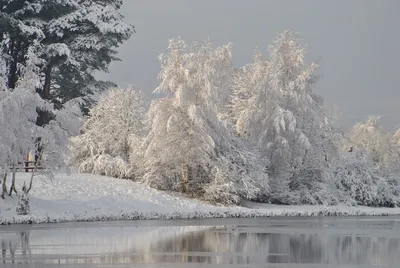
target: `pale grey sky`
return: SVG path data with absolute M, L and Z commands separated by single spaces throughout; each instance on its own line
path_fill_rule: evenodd
M 109 74 L 102 75 L 101 79 L 107 79 L 117 82 L 120 86 L 135 85 L 140 88 L 149 96 L 158 83 L 157 76 L 160 68 L 156 57 L 166 49 L 170 38 L 180 36 L 187 42 L 202 41 L 210 36 L 216 45 L 233 42 L 234 65 L 239 66 L 251 62 L 255 47 L 266 53 L 267 48 L 281 31 L 289 29 L 298 33 L 308 44 L 308 61 L 320 60 L 322 78 L 314 91 L 323 96 L 327 103 L 337 105 L 341 112 L 345 124 L 349 125 L 370 115 L 381 115 L 384 126 L 391 129 L 400 125 L 400 0 L 394 0 L 264 0 L 165 0 L 124 0 L 123 12 L 128 22 L 135 26 L 137 33 L 119 49 L 121 61 L 112 64 Z

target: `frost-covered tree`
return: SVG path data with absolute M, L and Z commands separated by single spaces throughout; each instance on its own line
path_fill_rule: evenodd
M 3 194 L 6 189 L 6 182 L 7 174 L 12 170 L 13 176 L 9 196 L 15 191 L 15 167 L 24 162 L 28 153 L 37 151 L 38 146 L 41 147 L 39 158 L 40 165 L 46 170 L 50 170 L 63 164 L 61 154 L 65 154 L 69 135 L 76 134 L 79 125 L 79 121 L 77 115 L 74 111 L 80 112 L 78 108 L 74 110 L 72 106 L 59 111 L 54 111 L 52 105 L 47 101 L 42 99 L 36 91 L 38 84 L 40 84 L 40 71 L 36 64 L 41 60 L 36 57 L 35 48 L 32 46 L 27 52 L 25 66 L 20 66 L 21 77 L 18 81 L 14 89 L 6 87 L 4 91 L 0 91 L 0 125 L 2 126 L 0 130 L 0 167 L 3 177 Z M 55 115 L 52 123 L 44 127 L 37 126 L 36 121 L 38 114 L 38 108 L 42 110 L 47 110 L 51 112 Z M 36 172 L 32 172 L 32 176 L 28 191 L 32 188 L 32 179 Z
M 160 84 L 156 91 L 167 93 L 168 97 L 153 101 L 150 108 L 148 120 L 150 132 L 146 140 L 145 163 L 145 171 L 144 181 L 154 187 L 183 192 L 214 201 L 229 203 L 238 203 L 242 198 L 255 199 L 266 194 L 268 181 L 256 157 L 249 154 L 236 138 L 231 134 L 229 130 L 218 118 L 229 95 L 231 77 L 233 72 L 231 60 L 231 45 L 226 45 L 214 49 L 209 41 L 202 45 L 195 44 L 189 48 L 180 38 L 170 40 L 167 53 L 160 55 L 161 69 L 160 76 Z
M 28 215 L 30 211 L 29 199 L 27 191 L 27 186 L 26 188 L 25 182 L 22 189 L 22 190 L 20 194 L 18 194 L 18 200 L 16 208 L 16 211 L 17 215 Z
M 4 104 L 11 99 L 15 101 L 5 105 L 2 109 L 8 109 L 8 115 L 15 113 L 17 118 L 21 112 L 26 113 L 26 118 L 20 118 L 21 128 L 30 128 L 30 124 L 24 124 L 27 118 L 36 117 L 36 124 L 42 128 L 35 129 L 30 132 L 19 131 L 18 135 L 28 135 L 31 139 L 27 145 L 22 137 L 10 139 L 17 134 L 12 133 L 13 128 L 18 129 L 17 124 L 9 122 L 8 131 L 12 134 L 4 138 L 3 144 L 14 154 L 18 148 L 23 148 L 17 153 L 18 157 L 6 156 L 7 160 L 1 163 L 4 167 L 24 160 L 18 155 L 31 151 L 36 152 L 42 166 L 56 168 L 65 159 L 69 135 L 75 133 L 79 127 L 79 123 L 76 117 L 80 112 L 76 108 L 86 106 L 92 102 L 88 94 L 92 93 L 93 89 L 107 87 L 107 83 L 97 82 L 92 75 L 94 71 L 106 71 L 110 62 L 117 59 L 115 49 L 133 33 L 133 27 L 125 23 L 123 17 L 119 11 L 123 2 L 119 0 L 86 0 L 82 1 L 36 0 L 27 1 L 13 0 L 0 0 L 0 40 L 1 58 L 6 62 L 1 67 L 4 74 L 1 80 L 5 80 L 7 84 L 2 83 Z M 10 192 L 15 191 L 13 176 Z M 36 100 L 39 95 L 42 101 Z M 8 155 L 5 149 L 3 155 Z M 32 181 L 27 191 L 31 189 Z M 3 178 L 7 177 L 6 170 Z
M 86 86 L 95 84 L 96 82 L 93 76 L 93 71 L 107 71 L 110 63 L 115 60 L 118 60 L 116 49 L 119 45 L 130 37 L 133 32 L 133 27 L 124 22 L 124 18 L 120 12 L 122 4 L 122 0 L 86 0 L 77 2 L 73 1 L 60 3 L 59 1 L 53 0 L 51 4 L 47 3 L 43 6 L 43 13 L 52 14 L 45 18 L 48 26 L 44 32 L 45 38 L 41 41 L 44 45 L 43 58 L 47 59 L 44 68 L 47 77 L 60 87 L 52 87 L 51 82 L 47 88 L 45 84 L 42 93 L 44 96 L 53 94 L 52 99 L 57 99 L 62 103 L 76 97 L 81 97 L 90 93 L 90 87 Z M 56 9 L 61 10 L 60 14 L 50 12 Z M 80 92 L 75 89 L 80 89 Z
M 43 60 L 39 66 L 43 79 L 37 90 L 43 99 L 50 100 L 59 107 L 71 99 L 86 96 L 91 93 L 92 86 L 98 84 L 92 75 L 96 71 L 106 71 L 111 61 L 116 60 L 116 48 L 131 36 L 134 30 L 132 26 L 125 23 L 120 11 L 122 0 L 85 0 L 81 1 L 37 0 L 24 1 L 16 0 L 2 0 L 0 18 L 2 26 L 1 31 L 2 52 L 6 57 L 8 69 L 7 79 L 9 88 L 14 88 L 19 78 L 19 66 L 25 65 L 25 55 L 33 42 L 38 41 L 41 45 L 36 55 Z M 38 125 L 45 125 L 54 117 L 43 110 L 38 117 Z
M 398 169 L 400 162 L 399 153 L 400 155 L 400 146 L 399 146 L 396 133 L 394 135 L 388 132 L 383 131 L 379 123 L 379 117 L 371 116 L 366 121 L 355 124 L 349 132 L 344 136 L 343 143 L 346 149 L 352 148 L 355 149 L 361 149 L 366 151 L 371 155 L 373 166 L 377 171 L 387 174 Z
M 306 51 L 295 34 L 285 30 L 269 48 L 269 60 L 264 60 L 261 53 L 257 52 L 253 63 L 236 72 L 234 83 L 234 93 L 231 106 L 232 114 L 237 133 L 260 151 L 269 173 L 273 178 L 271 182 L 272 190 L 272 198 L 275 202 L 296 203 L 291 192 L 297 190 L 297 179 L 310 180 L 309 186 L 315 185 L 311 182 L 317 177 L 324 184 L 324 179 L 317 175 L 322 168 L 327 167 L 328 163 L 335 154 L 336 148 L 332 127 L 324 112 L 324 107 L 322 98 L 312 93 L 312 88 L 317 80 L 316 71 L 318 66 L 315 62 L 308 66 L 304 62 Z M 307 190 L 313 192 L 313 188 Z
M 137 175 L 138 169 L 142 160 L 142 144 L 145 130 L 143 124 L 145 109 L 142 93 L 138 90 L 134 88 L 122 89 L 116 88 L 104 93 L 100 98 L 99 102 L 90 111 L 89 116 L 85 122 L 81 130 L 81 134 L 73 138 L 72 163 L 77 166 L 80 172 L 90 172 L 98 174 L 103 174 L 111 176 L 132 178 Z
M 332 166 L 332 173 L 338 187 L 338 191 L 341 201 L 353 204 L 372 206 L 395 206 L 399 204 L 400 188 L 400 182 L 398 174 L 400 161 L 399 152 L 400 154 L 399 146 L 396 139 L 397 135 L 392 133 L 383 131 L 379 123 L 379 117 L 371 116 L 366 121 L 357 123 L 342 138 L 343 151 L 338 162 Z
M 392 137 L 394 141 L 396 144 L 396 145 L 400 145 L 400 129 L 398 129 L 393 135 L 393 137 Z
M 400 204 L 400 186 L 398 177 L 382 177 L 374 167 L 374 154 L 362 149 L 355 149 L 351 152 L 346 152 L 342 154 L 338 162 L 332 166 L 332 180 L 335 180 L 337 187 L 337 196 L 340 202 L 343 202 L 352 205 L 377 206 L 396 206 Z
M 35 64 L 36 57 L 31 49 L 28 53 L 29 60 L 26 62 L 27 66 L 21 67 L 22 77 L 17 84 L 15 89 L 12 90 L 6 87 L 0 94 L 0 125 L 2 126 L 0 132 L 0 141 L 2 150 L 0 150 L 0 161 L 2 172 L 4 177 L 3 182 L 3 199 L 6 188 L 6 184 L 7 173 L 13 168 L 13 174 L 11 187 L 9 195 L 11 195 L 12 191 L 16 191 L 15 186 L 15 167 L 24 160 L 29 151 L 34 150 L 35 137 L 39 135 L 40 129 L 36 127 L 37 107 L 44 109 L 46 104 L 35 91 L 35 88 L 40 81 Z

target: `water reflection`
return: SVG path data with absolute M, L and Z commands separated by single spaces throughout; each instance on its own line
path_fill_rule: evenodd
M 2 262 L 4 265 L 8 259 L 12 263 L 16 263 L 16 258 L 15 256 L 17 253 L 19 261 L 25 263 L 29 263 L 30 258 L 31 254 L 29 242 L 30 231 L 17 232 L 14 236 L 9 236 L 9 238 L 1 238 L 1 250 Z
M 355 228 L 341 229 L 335 225 L 325 229 L 309 224 L 310 228 L 294 228 L 296 224 L 284 227 L 279 224 L 259 226 L 197 227 L 166 227 L 148 228 L 142 233 L 141 228 L 125 227 L 95 228 L 78 228 L 44 231 L 35 230 L 13 233 L 0 233 L 1 252 L 1 260 L 5 267 L 34 267 L 33 264 L 45 264 L 49 267 L 61 267 L 65 264 L 74 265 L 80 264 L 80 267 L 98 267 L 97 264 L 121 264 L 117 267 L 133 267 L 127 264 L 135 263 L 135 268 L 140 264 L 158 264 L 162 267 L 181 264 L 185 267 L 185 264 L 228 267 L 270 267 L 266 264 L 279 265 L 274 267 L 312 267 L 343 267 L 347 265 L 354 267 L 397 267 L 400 262 L 400 238 L 399 229 L 393 228 L 385 232 L 374 229 L 359 230 Z M 327 232 L 333 228 L 336 232 Z
M 400 254 L 399 238 L 362 237 L 352 236 L 329 236 L 321 234 L 287 234 L 250 232 L 237 232 L 227 229 L 213 229 L 205 231 L 187 234 L 156 242 L 149 247 L 145 252 L 168 252 L 169 254 L 161 255 L 148 253 L 151 258 L 146 260 L 154 263 L 165 262 L 189 262 L 219 264 L 254 264 L 277 263 L 306 264 L 322 264 L 355 265 L 362 267 L 366 265 L 376 265 L 385 266 L 398 264 L 400 260 Z

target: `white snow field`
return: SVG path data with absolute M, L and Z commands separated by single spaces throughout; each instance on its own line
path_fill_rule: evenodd
M 265 204 L 245 203 L 241 206 L 232 206 L 226 207 L 213 205 L 197 200 L 186 198 L 178 195 L 152 189 L 136 182 L 91 174 L 72 173 L 71 175 L 57 174 L 53 180 L 43 177 L 35 177 L 33 187 L 29 194 L 30 202 L 30 214 L 26 216 L 17 216 L 15 210 L 18 196 L 8 197 L 4 200 L 0 198 L 0 225 L 26 223 L 49 223 L 81 221 L 132 220 L 141 219 L 180 219 L 203 218 L 252 217 L 287 216 L 335 216 L 400 215 L 400 208 L 380 208 L 340 206 L 289 206 Z M 17 189 L 21 189 L 24 181 L 29 182 L 30 173 L 17 173 Z

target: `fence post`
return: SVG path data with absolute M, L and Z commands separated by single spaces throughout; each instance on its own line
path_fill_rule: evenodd
M 25 163 L 24 162 L 25 168 L 25 172 L 28 173 L 29 171 L 28 167 L 29 163 L 29 152 L 28 152 Z

